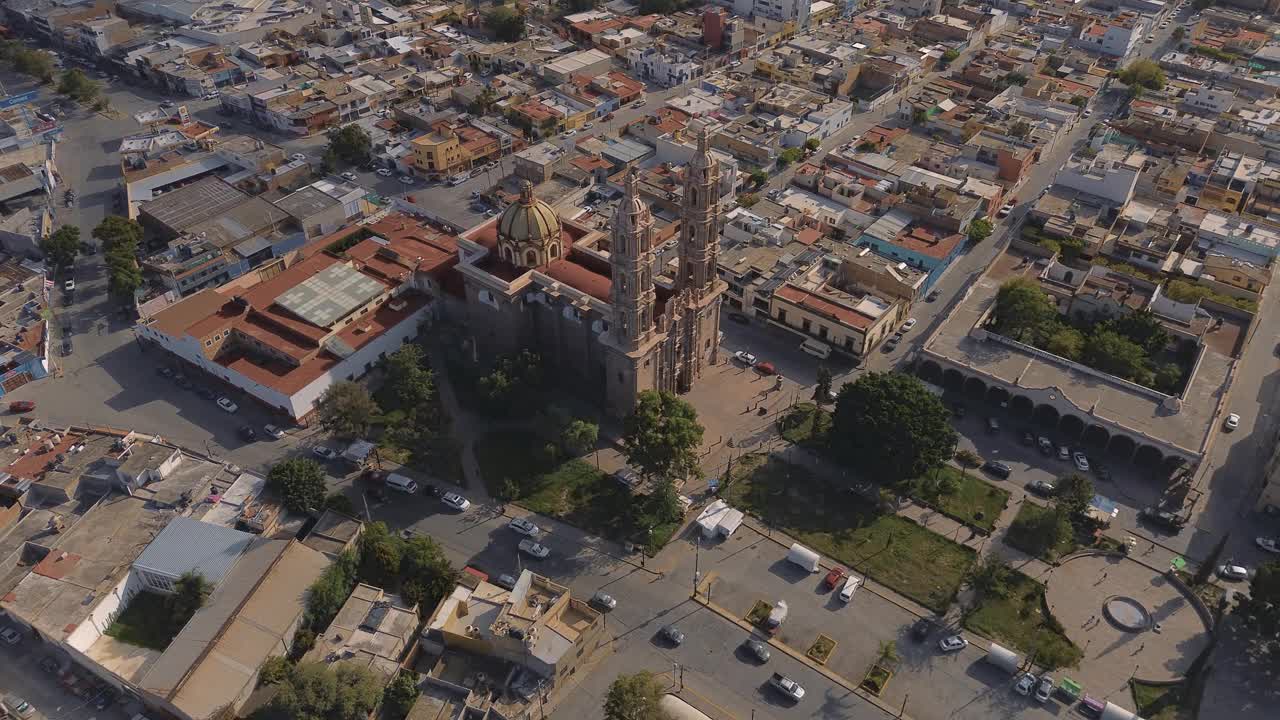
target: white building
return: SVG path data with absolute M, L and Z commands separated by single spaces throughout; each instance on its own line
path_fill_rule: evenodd
M 1183 97 L 1183 103 L 1191 110 L 1210 114 L 1214 116 L 1227 111 L 1232 107 L 1235 97 L 1234 91 L 1224 88 L 1217 88 L 1210 85 L 1199 85 L 1185 93 Z
M 1095 24 L 1086 29 L 1076 42 L 1081 47 L 1115 57 L 1123 58 L 1129 56 L 1141 42 L 1148 27 L 1145 20 L 1138 20 L 1127 26 L 1123 24 Z
M 1280 251 L 1280 231 L 1271 226 L 1247 222 L 1238 216 L 1230 216 L 1211 211 L 1205 215 L 1198 229 L 1197 245 L 1203 249 L 1209 249 L 1258 264 L 1266 264 L 1275 259 Z
M 1098 197 L 1118 207 L 1125 205 L 1132 198 L 1146 155 L 1139 151 L 1131 151 L 1115 146 L 1107 146 L 1095 157 L 1090 158 L 1079 155 L 1072 157 L 1058 172 L 1053 185 L 1072 189 Z
M 702 65 L 680 52 L 669 48 L 664 49 L 653 46 L 647 46 L 642 48 L 634 48 L 627 53 L 627 59 L 631 69 L 640 79 L 654 82 L 665 87 L 680 85 L 702 76 Z
M 735 14 L 744 17 L 760 16 L 781 21 L 791 20 L 796 22 L 797 27 L 803 27 L 808 25 L 811 10 L 812 0 L 714 0 L 719 4 L 732 9 Z

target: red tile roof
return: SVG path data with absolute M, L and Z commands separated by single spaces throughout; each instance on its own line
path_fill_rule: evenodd
M 942 259 L 949 255 L 959 243 L 964 242 L 964 236 L 960 234 L 945 236 L 931 229 L 920 226 L 914 226 L 894 239 L 895 244 L 923 255 L 938 259 Z
M 818 295 L 792 285 L 784 285 L 775 291 L 775 296 L 814 313 L 837 321 L 846 326 L 857 328 L 864 331 L 873 324 L 874 319 L 848 308 L 830 301 Z

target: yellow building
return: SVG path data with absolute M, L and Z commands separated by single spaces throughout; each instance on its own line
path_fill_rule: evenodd
M 1202 208 L 1211 209 L 1230 214 L 1239 213 L 1240 205 L 1244 198 L 1244 191 L 1233 190 L 1224 185 L 1206 184 L 1201 190 L 1195 206 Z
M 468 168 L 470 164 L 470 157 L 456 135 L 451 131 L 429 133 L 412 141 L 414 164 L 420 174 L 430 177 L 443 177 Z

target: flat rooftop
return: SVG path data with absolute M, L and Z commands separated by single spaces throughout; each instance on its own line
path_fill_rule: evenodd
M 970 367 L 970 372 L 993 377 L 1007 385 L 1030 389 L 1055 390 L 1079 410 L 1081 417 L 1093 416 L 1129 430 L 1135 434 L 1145 434 L 1179 448 L 1194 456 L 1201 456 L 1206 448 L 1220 399 L 1225 392 L 1232 359 L 1209 346 L 1185 391 L 1180 411 L 1176 413 L 1165 410 L 1158 396 L 1139 393 L 1118 381 L 1112 382 L 994 341 L 977 340 L 969 332 L 993 303 L 999 287 L 1016 273 L 999 273 L 1000 265 L 1008 269 L 1017 258 L 1007 254 L 998 259 L 996 268 L 975 282 L 966 298 L 955 308 L 925 345 L 924 352 Z M 1020 273 L 1032 279 L 1036 271 L 1034 264 L 1027 264 Z

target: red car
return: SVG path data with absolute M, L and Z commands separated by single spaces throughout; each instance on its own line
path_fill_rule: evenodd
M 36 405 L 34 401 L 14 401 L 9 404 L 9 409 L 11 412 L 18 413 L 28 412 L 35 409 Z
M 777 374 L 775 366 L 771 363 L 767 361 L 762 361 L 756 363 L 753 367 L 754 370 L 764 375 L 775 375 Z
M 824 586 L 826 590 L 833 590 L 847 575 L 846 569 L 836 566 L 829 571 L 824 580 Z

